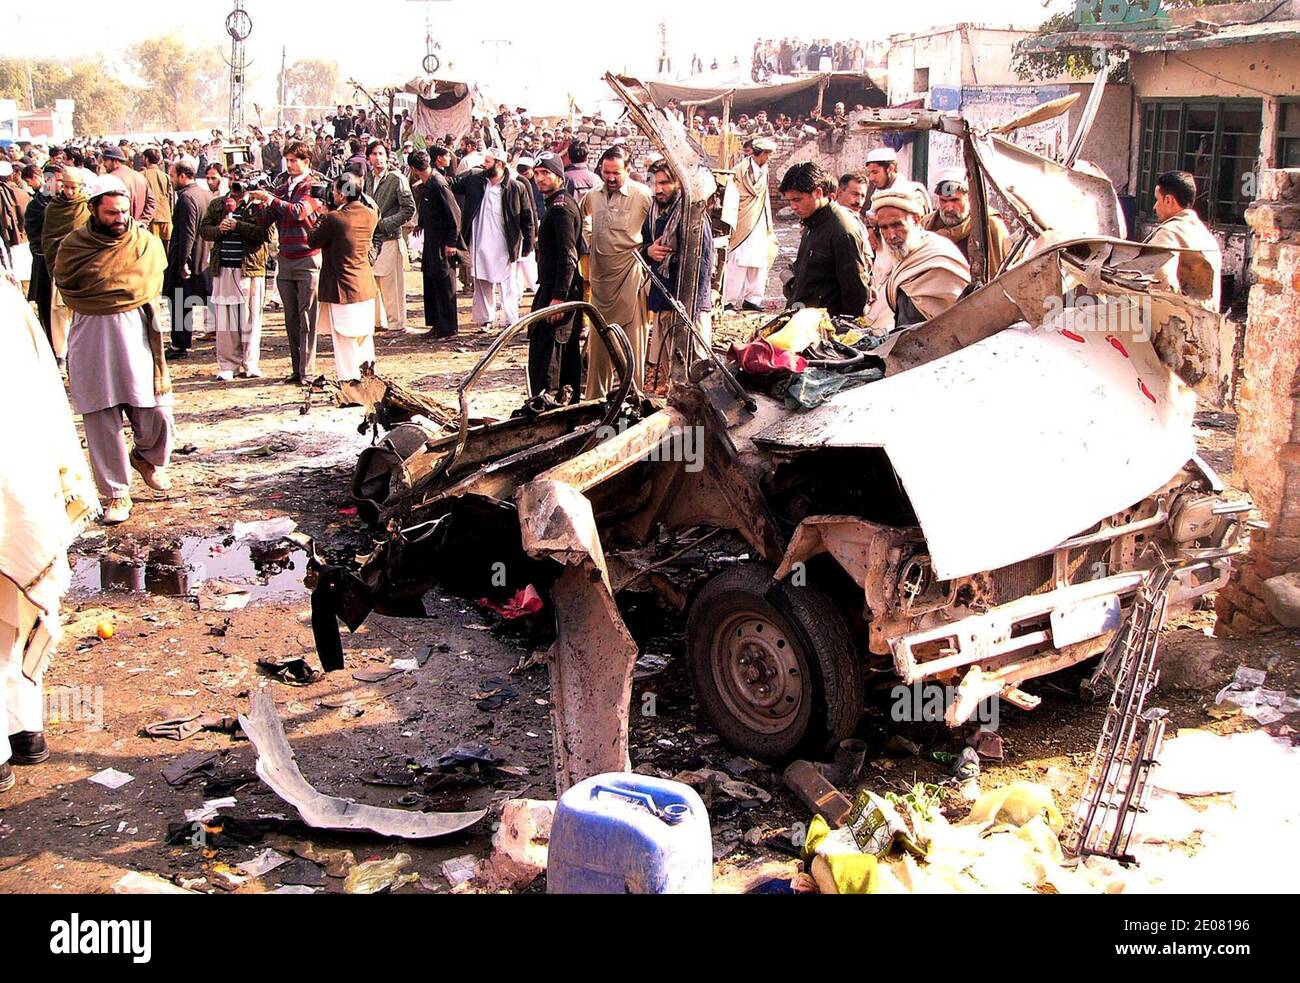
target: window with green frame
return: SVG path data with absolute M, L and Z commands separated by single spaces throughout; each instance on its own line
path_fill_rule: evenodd
M 1300 168 L 1300 100 L 1283 100 L 1279 106 L 1279 128 L 1277 152 L 1277 168 Z
M 1197 187 L 1196 211 L 1206 223 L 1244 227 L 1244 212 L 1254 198 L 1254 183 L 1246 178 L 1254 172 L 1258 162 L 1263 108 L 1261 100 L 1236 99 L 1224 100 L 1198 99 L 1177 101 L 1152 101 L 1143 103 L 1140 160 L 1139 207 L 1144 217 L 1153 218 L 1152 207 L 1155 181 L 1160 174 L 1172 170 L 1184 170 L 1195 176 Z

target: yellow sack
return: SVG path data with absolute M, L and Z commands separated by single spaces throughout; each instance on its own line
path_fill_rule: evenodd
M 799 354 L 824 337 L 830 324 L 825 310 L 813 308 L 805 308 L 796 312 L 782 328 L 766 337 L 767 341 L 776 349 Z
M 831 856 L 818 855 L 813 860 L 811 867 L 812 876 L 821 894 L 872 894 L 880 892 L 880 870 L 877 857 L 866 854 L 840 854 Z
M 1052 832 L 1059 835 L 1064 825 L 1064 819 L 1056 807 L 1051 790 L 1043 786 L 1025 781 L 1016 781 L 1006 786 L 983 793 L 976 802 L 964 823 L 984 827 L 1008 825 L 1014 827 L 1023 827 L 1035 818 L 1042 817 Z

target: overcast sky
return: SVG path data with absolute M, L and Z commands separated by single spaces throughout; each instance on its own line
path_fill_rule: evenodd
M 995 0 L 977 5 L 967 0 L 879 0 L 871 3 L 831 0 L 814 3 L 730 0 L 661 0 L 657 3 L 551 1 L 558 20 L 544 24 L 537 20 L 535 4 L 521 0 L 435 0 L 363 0 L 347 5 L 245 0 L 255 28 L 249 40 L 249 102 L 272 100 L 283 45 L 289 59 L 318 58 L 337 61 L 343 74 L 370 85 L 400 84 L 419 74 L 425 50 L 425 10 L 429 7 L 445 68 L 439 75 L 483 83 L 504 98 L 528 98 L 550 101 L 567 90 L 580 100 L 608 93 L 598 79 L 605 69 L 652 76 L 659 53 L 658 22 L 665 21 L 674 69 L 688 67 L 693 53 L 727 66 L 737 54 L 746 62 L 756 36 L 875 40 L 965 20 L 994 25 L 1034 26 L 1045 18 L 1043 0 Z M 44 5 L 28 4 L 5 15 L 9 25 L 0 38 L 0 54 L 24 57 L 95 57 L 110 65 L 131 43 L 147 36 L 177 31 L 190 43 L 230 47 L 223 22 L 233 3 L 227 0 L 182 5 L 170 0 L 135 0 L 131 4 L 106 7 L 102 0 L 62 0 Z M 1051 0 L 1053 10 L 1069 0 Z M 357 11 L 350 20 L 341 9 Z

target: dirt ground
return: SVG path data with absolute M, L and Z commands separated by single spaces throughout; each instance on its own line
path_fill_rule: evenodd
M 178 447 L 170 495 L 155 494 L 137 484 L 135 513 L 124 527 L 91 529 L 74 547 L 78 581 L 64 608 L 67 636 L 48 676 L 50 762 L 17 770 L 19 785 L 0 800 L 0 892 L 103 892 L 129 870 L 196 882 L 199 890 L 262 893 L 282 885 L 284 869 L 234 885 L 227 872 L 267 847 L 265 838 L 246 844 L 225 836 L 206 844 L 168 836 L 209 799 L 231 794 L 237 802 L 221 814 L 247 820 L 272 817 L 261 832 L 351 850 L 358 862 L 408 853 L 420 878 L 401 892 L 445 892 L 444 860 L 488 853 L 492 816 L 467 833 L 425 845 L 308 830 L 289 807 L 251 774 L 256 756 L 247 740 L 210 731 L 180 743 L 141 736 L 144 725 L 182 713 L 227 716 L 247 711 L 251 692 L 271 693 L 305 776 L 318 790 L 376 806 L 447 810 L 481 808 L 513 797 L 553 798 L 547 675 L 542 666 L 510 674 L 536 647 L 527 631 L 471 604 L 430 594 L 427 621 L 373 616 L 356 635 L 343 634 L 348 669 L 299 688 L 262 675 L 256 661 L 304 656 L 316 665 L 300 553 L 268 558 L 233 540 L 234 523 L 288 516 L 334 559 L 368 552 L 369 536 L 347 496 L 352 464 L 369 437 L 357 433 L 361 410 L 341 409 L 319 394 L 305 413 L 302 391 L 279 382 L 290 371 L 281 317 L 268 312 L 263 342 L 263 379 L 218 383 L 211 338 L 199 341 L 191 358 L 174 364 Z M 766 790 L 772 801 L 709 800 L 719 868 L 790 853 L 791 828 L 809 818 L 773 771 L 728 751 L 698 715 L 681 665 L 682 625 L 661 613 L 636 611 L 629 615 L 647 657 L 635 683 L 634 708 L 654 692 L 655 717 L 633 717 L 633 766 L 668 777 L 700 766 L 722 769 Z M 1241 664 L 1269 670 L 1269 686 L 1297 691 L 1297 638 L 1284 633 L 1248 640 L 1212 638 L 1213 613 L 1200 610 L 1169 630 L 1165 648 L 1169 684 L 1158 701 L 1171 710 L 1173 725 L 1229 732 L 1255 724 L 1214 710 L 1214 696 Z M 1000 724 L 1006 760 L 984 765 L 983 789 L 1020 777 L 1051 784 L 1066 811 L 1080 791 L 1104 711 L 1075 695 L 1080 673 L 1027 684 L 1044 702 L 1031 714 L 1004 707 Z M 947 770 L 928 752 L 959 749 L 952 734 L 924 728 L 902 729 L 889 718 L 887 689 L 875 694 L 859 733 L 871 747 L 861 785 L 880 792 L 948 781 Z M 375 336 L 380 374 L 445 399 L 493 338 L 472 328 L 450 342 L 392 332 Z M 141 567 L 159 547 L 179 548 L 191 569 L 191 590 L 206 576 L 248 583 L 254 599 L 240 611 L 200 611 L 194 597 Z M 525 347 L 521 340 L 486 378 L 474 410 L 503 415 L 523 401 Z M 1207 414 L 1198 434 L 1207 457 L 1230 476 L 1233 418 Z M 453 747 L 479 745 L 501 761 L 490 773 L 445 775 L 435 760 Z M 215 775 L 172 788 L 160 769 L 194 752 L 218 754 Z M 378 683 L 358 682 L 352 674 L 414 657 L 424 665 Z M 923 745 L 921 756 L 891 756 L 883 746 L 897 732 Z M 134 777 L 115 791 L 86 780 L 108 767 Z M 408 278 L 411 324 L 422 324 L 417 273 Z M 322 338 L 318 373 L 332 373 L 329 341 Z M 315 890 L 339 892 L 344 880 L 325 876 Z M 139 590 L 110 589 L 133 578 Z

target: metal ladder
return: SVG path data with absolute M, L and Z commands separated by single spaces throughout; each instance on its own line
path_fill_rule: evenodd
M 1158 562 L 1139 591 L 1128 622 L 1112 644 L 1091 682 L 1114 678 L 1114 688 L 1085 788 L 1075 812 L 1067 852 L 1074 856 L 1096 855 L 1109 857 L 1127 865 L 1137 862 L 1128 850 L 1137 814 L 1144 811 L 1150 794 L 1149 775 L 1159 753 L 1165 731 L 1167 710 L 1158 709 L 1144 710 L 1145 699 L 1160 678 L 1155 666 L 1160 633 L 1166 621 L 1169 593 L 1176 572 L 1157 549 Z

